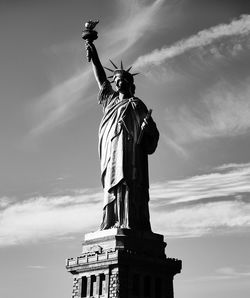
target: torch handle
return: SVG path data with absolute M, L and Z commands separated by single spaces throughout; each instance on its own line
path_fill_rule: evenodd
M 86 56 L 89 63 L 91 60 L 91 52 L 89 48 L 87 48 L 86 51 Z M 88 41 L 86 41 L 86 44 L 88 44 Z

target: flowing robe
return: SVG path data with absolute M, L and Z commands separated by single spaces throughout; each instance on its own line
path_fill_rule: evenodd
M 114 227 L 121 227 L 142 230 L 151 230 L 150 226 L 148 204 L 149 198 L 148 187 L 149 189 L 148 168 L 148 154 L 152 154 L 156 149 L 159 137 L 159 133 L 154 122 L 150 116 L 147 127 L 139 144 L 137 143 L 141 130 L 141 125 L 148 112 L 144 103 L 139 99 L 135 97 L 119 100 L 119 93 L 113 90 L 110 83 L 106 80 L 101 89 L 99 95 L 99 103 L 102 104 L 104 114 L 99 129 L 99 153 L 101 164 L 101 179 L 104 190 L 104 204 L 103 221 L 100 229 L 108 229 Z

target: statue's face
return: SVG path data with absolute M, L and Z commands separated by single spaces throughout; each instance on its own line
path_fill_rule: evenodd
M 130 89 L 130 84 L 129 82 L 123 74 L 120 74 L 116 75 L 114 80 L 116 87 L 117 91 L 122 93 L 124 92 L 128 92 Z

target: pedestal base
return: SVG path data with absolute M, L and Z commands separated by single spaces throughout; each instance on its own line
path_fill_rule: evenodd
M 180 273 L 181 269 L 181 260 L 167 258 L 164 252 L 166 244 L 163 240 L 163 236 L 150 232 L 142 232 L 125 229 L 111 229 L 87 234 L 83 243 L 82 253 L 79 257 L 68 259 L 66 265 L 67 270 L 74 275 L 74 281 L 72 298 L 81 297 L 102 297 L 119 298 L 145 297 L 154 298 L 173 297 L 173 278 L 175 274 Z
M 87 234 L 85 236 L 85 241 L 83 242 L 82 253 L 86 253 L 97 250 L 99 252 L 103 251 L 118 250 L 129 251 L 141 255 L 166 259 L 165 252 L 166 243 L 165 243 L 162 235 L 150 232 L 136 231 L 128 229 L 114 228 L 113 229 L 105 230 Z

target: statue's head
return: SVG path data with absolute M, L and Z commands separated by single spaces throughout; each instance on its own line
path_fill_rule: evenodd
M 131 94 L 132 95 L 134 95 L 135 90 L 134 79 L 132 75 L 127 71 L 121 69 L 117 69 L 116 71 L 115 69 L 113 76 L 113 80 L 115 84 L 116 88 L 118 92 L 127 92 Z
M 112 70 L 108 68 L 104 67 L 108 70 L 114 73 L 113 74 L 113 75 L 107 78 L 112 78 L 112 81 L 110 82 L 114 82 L 117 90 L 119 92 L 128 92 L 133 96 L 135 92 L 134 76 L 138 74 L 138 73 L 131 74 L 130 72 L 129 72 L 132 67 L 126 70 L 124 70 L 122 62 L 121 61 L 121 66 L 119 69 L 110 59 L 110 61 L 115 68 L 116 69 Z

